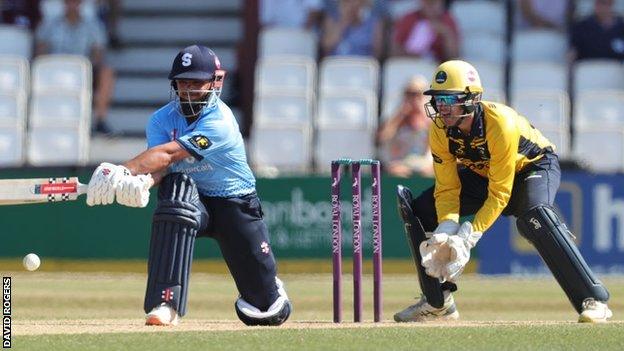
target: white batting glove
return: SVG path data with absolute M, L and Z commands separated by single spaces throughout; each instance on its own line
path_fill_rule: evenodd
M 459 227 L 457 222 L 450 220 L 445 220 L 439 224 L 433 233 L 428 233 L 429 239 L 421 243 L 419 248 L 422 258 L 421 263 L 424 268 L 426 273 L 432 277 L 439 278 L 441 282 L 444 282 L 444 276 L 446 272 L 446 267 L 450 262 L 451 249 L 448 245 L 448 238 L 456 233 Z
M 116 199 L 119 204 L 131 207 L 146 207 L 149 201 L 150 194 L 149 190 L 154 182 L 150 174 L 143 174 L 145 175 L 130 176 L 126 176 L 121 179 L 116 189 Z
M 452 282 L 456 280 L 463 271 L 470 258 L 470 251 L 476 244 L 483 234 L 482 232 L 474 231 L 470 222 L 466 221 L 460 227 L 456 235 L 450 236 L 447 243 L 450 249 L 450 262 L 446 265 L 443 277 L 444 279 Z
M 131 174 L 129 170 L 123 166 L 111 164 L 112 163 L 101 163 L 95 170 L 92 175 L 88 185 L 86 204 L 90 206 L 99 205 L 108 205 L 113 203 L 115 198 L 116 188 L 118 184 L 123 177 Z

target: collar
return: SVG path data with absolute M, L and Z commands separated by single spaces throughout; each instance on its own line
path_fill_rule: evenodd
M 485 137 L 485 131 L 484 114 L 483 109 L 480 103 L 477 103 L 475 109 L 473 121 L 471 126 L 470 135 L 464 135 L 458 127 L 448 127 L 446 133 L 447 137 L 455 138 L 459 138 L 466 139 L 464 138 Z

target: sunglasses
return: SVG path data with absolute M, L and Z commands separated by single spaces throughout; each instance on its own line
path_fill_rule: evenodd
M 441 104 L 446 105 L 453 105 L 458 104 L 460 103 L 460 99 L 459 95 L 436 95 L 432 98 L 434 98 L 436 104 L 439 105 Z

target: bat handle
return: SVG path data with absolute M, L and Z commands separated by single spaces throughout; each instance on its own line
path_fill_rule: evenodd
M 88 189 L 88 184 L 86 184 L 78 183 L 77 194 L 79 195 L 86 194 Z

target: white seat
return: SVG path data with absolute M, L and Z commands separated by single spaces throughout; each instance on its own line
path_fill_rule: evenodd
M 502 64 L 505 62 L 507 50 L 504 37 L 486 33 L 475 33 L 462 39 L 460 53 L 462 59 L 470 62 L 475 61 L 484 61 L 498 64 Z
M 624 79 L 620 79 L 624 76 L 624 67 L 619 61 L 611 60 L 585 60 L 575 64 L 573 68 L 573 84 L 575 96 L 586 91 L 605 90 L 624 90 Z
M 44 55 L 34 59 L 32 70 L 32 87 L 33 93 L 46 92 L 73 91 L 90 93 L 92 89 L 92 70 L 90 61 L 86 57 L 73 55 Z
M 586 163 L 595 171 L 610 172 L 616 172 L 624 170 L 624 131 L 622 128 L 616 129 L 606 129 L 602 127 L 588 127 L 590 128 L 577 129 L 575 135 L 574 154 L 577 158 Z
M 310 126 L 312 123 L 312 101 L 308 95 L 304 93 L 288 93 L 283 92 L 279 93 L 265 93 L 256 97 L 254 110 L 255 112 L 254 124 L 259 124 L 265 126 L 273 125 L 274 126 L 286 125 L 295 126 Z
M 23 125 L 17 125 L 13 126 L 0 126 L 0 166 L 18 166 L 23 164 L 24 158 L 24 153 L 23 149 L 24 141 L 24 129 Z
M 458 24 L 459 32 L 464 34 L 481 32 L 495 34 L 503 37 L 506 30 L 506 10 L 503 2 L 479 0 L 473 0 L 469 1 L 457 1 L 453 2 L 450 10 Z
M 353 90 L 362 90 L 376 93 L 378 91 L 379 77 L 379 65 L 375 59 L 364 57 L 349 57 L 341 56 L 339 57 L 328 57 L 323 60 L 320 66 L 320 90 L 342 89 Z
M 619 128 L 624 129 L 624 114 L 621 112 L 624 111 L 624 91 L 610 91 L 593 91 L 583 92 L 577 95 L 575 102 L 575 115 L 574 119 L 576 128 L 585 128 L 604 127 Z
M 377 107 L 377 101 L 375 93 L 335 91 L 327 91 L 322 93 L 319 100 L 317 124 L 319 129 L 343 129 L 341 128 L 355 129 L 374 130 L 376 126 Z
M 150 118 L 155 111 L 155 108 L 145 107 L 114 107 L 110 109 L 107 119 L 113 129 L 119 131 L 126 133 L 140 134 L 144 134 L 146 126 Z
M 326 171 L 330 168 L 328 166 L 332 160 L 345 157 L 355 159 L 375 158 L 374 130 L 342 129 L 319 129 L 317 132 L 317 141 L 315 149 L 316 163 L 319 171 Z
M 309 170 L 311 159 L 311 136 L 310 129 L 306 127 L 278 126 L 260 126 L 254 125 L 254 129 L 251 139 L 251 158 L 254 168 L 263 169 L 273 167 L 279 170 L 294 171 L 304 171 Z
M 144 137 L 136 138 L 138 137 L 131 138 L 127 137 L 121 138 L 115 138 L 99 137 L 95 136 L 90 139 L 90 143 L 89 164 L 97 164 L 102 162 L 119 163 L 124 163 L 147 149 L 147 143 Z
M 313 94 L 315 89 L 316 63 L 310 58 L 294 56 L 282 56 L 269 59 L 261 59 L 256 66 L 256 84 L 255 89 L 257 93 L 288 92 L 297 92 L 309 94 Z
M 18 91 L 27 92 L 29 89 L 29 63 L 27 59 L 23 57 L 7 55 L 2 55 L 0 58 L 0 92 L 5 92 L 12 93 Z
M 482 100 L 506 104 L 506 99 L 505 95 L 504 90 L 490 89 L 486 88 L 483 93 L 482 96 Z
M 505 78 L 504 65 L 500 64 L 483 61 L 469 61 L 475 67 L 478 72 L 482 85 L 485 91 L 505 91 Z
M 515 62 L 551 62 L 558 63 L 565 62 L 568 45 L 565 35 L 553 30 L 528 30 L 524 31 L 518 31 L 514 34 L 512 49 L 512 60 Z
M 20 27 L 9 25 L 0 25 L 0 43 L 0 55 L 13 55 L 29 59 L 32 55 L 33 38 L 29 30 Z
M 529 121 L 536 126 L 545 126 L 566 128 L 569 124 L 569 99 L 566 91 L 542 89 L 529 91 L 524 90 L 516 91 L 512 93 L 513 108 L 522 115 L 526 117 Z
M 16 91 L 12 93 L 0 93 L 0 126 L 5 127 L 25 126 L 26 108 L 26 98 L 23 92 Z
M 293 55 L 297 55 L 307 57 L 312 59 L 316 59 L 317 53 L 317 38 L 314 32 L 302 29 L 273 27 L 263 29 L 259 35 L 259 57 L 262 58 L 270 56 Z
M 115 87 L 112 100 L 116 103 L 131 103 L 140 104 L 163 105 L 167 103 L 170 99 L 170 81 L 165 77 L 152 78 L 148 77 L 119 77 L 115 82 Z
M 558 154 L 563 157 L 567 157 L 569 150 L 569 132 L 570 128 L 569 115 L 570 111 L 568 94 L 564 91 L 554 90 L 520 90 L 513 93 L 512 99 L 514 109 L 529 120 L 529 122 L 542 132 L 543 135 L 556 145 Z
M 66 92 L 64 93 L 51 93 L 53 94 L 42 93 L 38 94 L 32 98 L 29 123 L 31 127 L 57 127 L 80 128 L 86 128 L 85 124 L 89 124 L 91 113 L 91 101 L 85 93 L 75 92 Z
M 394 110 L 397 108 L 401 98 L 403 88 L 414 75 L 421 75 L 429 82 L 437 66 L 435 62 L 416 58 L 396 57 L 392 57 L 387 60 L 383 67 L 382 90 L 382 119 L 386 119 L 390 117 Z
M 27 159 L 30 164 L 34 166 L 63 165 L 83 165 L 87 162 L 88 154 L 88 144 L 86 136 L 79 129 L 57 128 L 49 128 L 33 128 L 29 131 L 28 142 Z
M 511 72 L 511 90 L 514 91 L 538 89 L 553 89 L 566 91 L 568 86 L 568 70 L 565 64 L 552 62 L 535 62 L 533 63 L 516 63 L 512 65 Z

